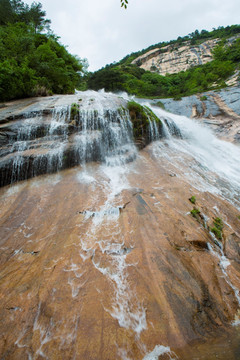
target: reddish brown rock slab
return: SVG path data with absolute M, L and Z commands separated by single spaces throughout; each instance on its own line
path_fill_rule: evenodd
M 232 241 L 228 234 L 234 232 L 239 238 L 239 222 L 236 208 L 228 202 L 215 195 L 197 190 L 187 179 L 173 169 L 157 164 L 146 149 L 137 161 L 127 165 L 124 173 L 109 175 L 102 166 L 90 164 L 84 169 L 76 168 L 54 175 L 44 176 L 1 189 L 0 209 L 1 213 L 1 234 L 0 297 L 1 309 L 0 316 L 1 338 L 0 346 L 2 358 L 13 359 L 122 359 L 142 359 L 153 351 L 160 351 L 158 346 L 170 347 L 182 359 L 189 359 L 186 354 L 194 343 L 192 358 L 202 349 L 201 359 L 207 359 L 207 350 L 220 335 L 230 334 L 233 343 L 238 335 L 231 333 L 231 324 L 235 319 L 239 306 L 233 287 L 240 288 L 239 265 L 236 252 L 232 251 Z M 207 227 L 189 214 L 193 207 L 189 200 L 192 195 L 196 195 L 196 205 L 202 213 L 207 215 L 207 225 L 211 226 L 214 218 L 219 215 L 225 223 L 223 231 L 225 247 L 232 255 L 225 276 L 220 265 L 220 258 L 209 250 L 208 243 L 217 251 Z M 177 176 L 168 176 L 173 170 Z M 87 178 L 81 175 L 87 171 Z

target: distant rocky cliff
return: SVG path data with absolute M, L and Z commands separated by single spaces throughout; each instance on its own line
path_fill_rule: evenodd
M 156 48 L 147 52 L 133 60 L 132 63 L 144 69 L 152 72 L 156 72 L 162 75 L 177 73 L 181 71 L 185 71 L 193 66 L 202 65 L 212 60 L 212 50 L 218 43 L 219 39 L 210 39 L 198 45 L 191 45 L 191 41 L 187 41 L 180 45 L 175 43 L 161 48 Z M 228 42 L 231 43 L 236 37 L 228 38 Z

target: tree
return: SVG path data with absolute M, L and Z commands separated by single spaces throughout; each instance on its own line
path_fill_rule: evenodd
M 7 23 L 12 21 L 13 17 L 13 12 L 11 4 L 9 0 L 0 0 L 0 25 L 6 25 Z
M 46 12 L 42 10 L 42 4 L 40 3 L 33 2 L 28 12 L 28 19 L 29 23 L 33 25 L 35 32 L 41 31 L 46 28 L 48 29 L 51 22 L 49 19 L 45 19 L 46 13 Z

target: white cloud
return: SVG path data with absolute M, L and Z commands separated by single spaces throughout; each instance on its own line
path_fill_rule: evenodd
M 109 63 L 119 60 L 131 52 L 137 51 L 156 43 L 177 38 L 188 34 L 196 29 L 203 29 L 210 30 L 214 27 L 236 24 L 239 22 L 240 4 L 239 0 L 180 0 L 165 1 L 155 0 L 129 0 L 129 5 L 127 10 L 120 8 L 120 0 L 40 0 L 47 15 L 52 21 L 52 30 L 60 37 L 63 44 L 68 46 L 68 50 L 82 58 L 86 57 L 90 64 L 90 70 L 95 70 Z M 29 4 L 33 1 L 25 0 Z

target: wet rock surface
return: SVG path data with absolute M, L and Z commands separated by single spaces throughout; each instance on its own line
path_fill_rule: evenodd
M 0 189 L 1 230 L 0 301 L 1 336 L 0 349 L 3 358 L 12 359 L 107 359 L 153 359 L 178 358 L 183 360 L 212 358 L 237 360 L 239 356 L 239 329 L 231 325 L 237 318 L 239 307 L 236 289 L 240 288 L 240 277 L 239 254 L 235 247 L 240 241 L 238 210 L 228 201 L 208 190 L 199 190 L 198 184 L 187 172 L 192 159 L 181 154 L 183 164 L 181 168 L 173 161 L 174 155 L 168 145 L 161 147 L 156 143 L 141 151 L 140 156 L 133 162 L 120 167 L 111 167 L 94 163 L 50 175 L 46 175 Z M 208 230 L 217 216 L 223 220 L 223 255 Z M 206 222 L 199 222 L 191 214 L 194 205 L 188 200 L 194 195 L 196 199 L 195 205 L 199 210 Z M 222 265 L 225 256 L 229 257 L 228 267 Z M 172 177 L 168 173 L 177 175 Z
M 183 97 L 182 99 L 177 101 L 172 99 L 160 99 L 166 110 L 175 114 L 198 119 L 207 125 L 211 127 L 216 134 L 223 139 L 233 142 L 238 143 L 240 142 L 240 87 L 239 86 L 229 87 L 225 89 L 213 91 L 187 97 Z M 157 103 L 159 101 L 154 99 L 151 104 Z
M 25 172 L 40 171 L 43 163 L 47 172 L 51 172 L 48 164 L 61 165 L 56 174 L 49 174 L 0 188 L 0 335 L 0 352 L 3 359 L 54 359 L 138 360 L 173 359 L 191 360 L 217 358 L 239 360 L 240 274 L 239 246 L 240 240 L 240 187 L 240 154 L 238 146 L 218 140 L 208 129 L 187 118 L 169 114 L 157 108 L 155 114 L 161 121 L 161 127 L 165 137 L 157 139 L 139 152 L 129 134 L 139 113 L 129 114 L 122 110 L 123 99 L 115 96 L 115 101 L 103 92 L 99 105 L 92 92 L 79 95 L 36 100 L 32 98 L 21 104 L 15 101 L 8 120 L 2 122 L 3 133 L 12 140 L 11 147 L 22 145 L 16 153 L 23 152 L 28 161 L 20 163 Z M 3 137 L 1 152 L 4 166 L 12 155 Z M 58 161 L 37 163 L 35 159 L 42 158 L 50 152 Z M 150 113 L 144 117 L 140 108 L 140 121 L 152 126 Z M 36 110 L 27 119 L 22 118 L 28 105 Z M 98 114 L 103 101 L 108 111 L 103 110 L 102 120 L 98 123 Z M 73 168 L 60 171 L 65 165 L 67 150 L 69 155 L 67 161 Z M 75 159 L 81 156 L 86 160 L 79 166 Z M 74 111 L 84 104 L 82 112 Z M 216 98 L 220 107 L 223 98 Z M 144 131 L 137 133 L 140 140 Z M 108 134 L 99 139 L 99 134 Z M 100 163 L 102 153 L 105 160 Z M 74 110 L 68 105 L 74 103 Z

